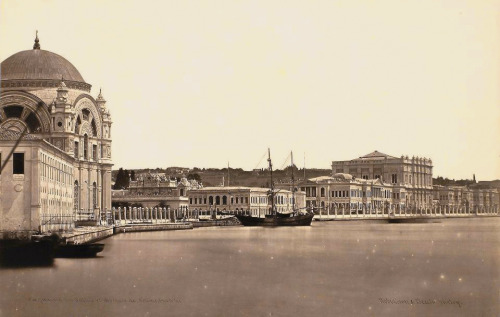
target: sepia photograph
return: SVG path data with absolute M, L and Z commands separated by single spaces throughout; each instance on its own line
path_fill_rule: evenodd
M 0 10 L 0 316 L 460 316 L 500 316 L 500 0 L 313 0 L 309 1 L 243 0 L 120 0 L 2 0 Z

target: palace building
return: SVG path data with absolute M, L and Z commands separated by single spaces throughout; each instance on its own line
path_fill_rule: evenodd
M 228 186 L 226 187 L 209 187 L 191 190 L 188 191 L 189 201 L 189 208 L 193 211 L 205 211 L 209 210 L 226 212 L 231 213 L 245 213 L 254 216 L 259 216 L 263 217 L 267 214 L 271 214 L 270 188 L 246 187 L 236 187 Z M 274 200 L 276 211 L 282 213 L 290 213 L 297 209 L 303 209 L 305 205 L 305 195 L 301 192 L 292 193 L 291 191 L 281 189 L 275 191 Z
M 77 219 L 96 220 L 107 210 L 111 210 L 111 116 L 101 93 L 96 97 L 91 96 L 91 85 L 84 80 L 77 68 L 62 56 L 42 49 L 37 35 L 33 49 L 18 52 L 4 60 L 1 65 L 0 124 L 0 161 L 2 165 L 2 171 L 0 175 L 0 231 L 4 237 L 14 232 L 23 233 L 28 236 L 33 233 L 67 229 L 72 227 Z M 12 156 L 8 156 L 19 139 L 19 143 Z
M 131 181 L 128 189 L 124 190 L 112 190 L 112 202 L 114 207 L 145 207 L 149 208 L 160 207 L 165 207 L 174 210 L 186 211 L 189 207 L 188 200 L 188 192 L 194 189 L 198 189 L 203 186 L 195 180 L 189 180 L 183 177 L 178 181 L 167 176 L 163 173 L 147 173 L 138 175 L 137 180 Z
M 366 179 L 379 179 L 384 183 L 393 184 L 391 185 L 402 187 L 406 193 L 404 200 L 404 204 L 409 207 L 418 208 L 427 208 L 431 206 L 433 201 L 432 167 L 432 160 L 427 158 L 402 156 L 398 157 L 391 156 L 377 151 L 375 151 L 364 156 L 354 159 L 346 161 L 332 161 L 332 175 L 339 173 L 350 174 L 355 178 Z
M 406 192 L 404 188 L 400 186 L 382 182 L 380 179 L 366 179 L 356 178 L 349 174 L 338 173 L 331 176 L 323 176 L 309 179 L 299 184 L 301 188 L 306 194 L 306 206 L 317 213 L 321 212 L 325 214 L 337 214 L 341 213 L 348 214 L 363 214 L 377 212 L 387 213 L 390 211 L 401 210 L 405 208 Z

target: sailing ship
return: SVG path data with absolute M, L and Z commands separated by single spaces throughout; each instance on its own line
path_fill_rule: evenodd
M 268 159 L 271 182 L 271 188 L 269 194 L 271 205 L 271 214 L 265 215 L 265 217 L 258 217 L 247 215 L 234 215 L 245 226 L 268 226 L 272 227 L 281 226 L 308 226 L 311 224 L 314 214 L 306 211 L 305 213 L 295 209 L 295 194 L 293 171 L 293 153 L 291 157 L 292 165 L 292 199 L 293 203 L 292 212 L 287 214 L 277 212 L 274 198 L 275 194 L 274 185 L 272 177 L 272 163 L 270 155 L 270 149 L 268 149 Z

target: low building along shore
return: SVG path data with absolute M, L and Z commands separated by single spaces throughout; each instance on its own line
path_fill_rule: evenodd
M 209 187 L 192 190 L 188 192 L 190 208 L 193 211 L 206 211 L 211 210 L 219 212 L 240 213 L 249 214 L 255 216 L 263 216 L 271 213 L 270 188 L 248 187 L 231 187 Z M 302 191 L 293 193 L 287 190 L 277 190 L 274 196 L 274 200 L 276 211 L 282 213 L 291 213 L 294 209 L 303 209 L 305 206 L 305 195 Z

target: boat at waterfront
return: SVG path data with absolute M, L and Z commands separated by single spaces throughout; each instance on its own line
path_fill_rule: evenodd
M 99 252 L 103 251 L 105 245 L 100 243 L 95 243 L 91 244 L 61 244 L 56 247 L 55 252 L 55 257 L 75 258 L 84 257 L 95 257 Z
M 53 262 L 56 246 L 59 242 L 59 237 L 55 235 L 48 236 L 34 235 L 29 239 L 10 239 L 0 240 L 0 263 L 3 265 L 46 264 L 50 264 Z
M 425 216 L 404 217 L 395 217 L 390 215 L 388 218 L 388 223 L 440 223 L 442 218 L 440 218 Z
M 264 217 L 259 217 L 247 215 L 234 215 L 244 226 L 268 226 L 272 227 L 281 226 L 309 226 L 311 223 L 315 213 L 305 211 L 305 213 L 295 209 L 295 196 L 294 198 L 295 189 L 292 185 L 293 204 L 292 213 L 281 213 L 277 212 L 274 200 L 275 191 L 272 176 L 272 164 L 270 155 L 270 151 L 268 148 L 268 159 L 271 182 L 271 188 L 269 193 L 271 204 L 271 214 L 267 215 Z M 293 155 L 291 156 L 292 166 L 292 183 L 294 183 L 293 170 Z
M 277 213 L 271 215 L 267 215 L 263 218 L 259 217 L 239 215 L 236 215 L 237 219 L 245 226 L 308 226 L 312 223 L 313 215 L 309 213 L 305 214 L 291 215 L 282 216 Z

